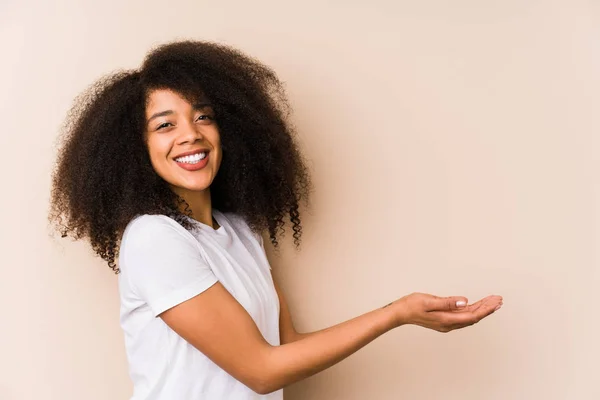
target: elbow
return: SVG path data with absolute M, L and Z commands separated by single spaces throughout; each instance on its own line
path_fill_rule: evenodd
M 260 395 L 266 395 L 276 391 L 282 388 L 282 386 L 277 384 L 274 380 L 266 377 L 261 377 L 255 380 L 249 388 Z
M 279 388 L 271 386 L 265 386 L 267 387 L 262 387 L 258 388 L 255 390 L 253 389 L 257 394 L 262 395 L 267 395 L 280 389 L 282 388 Z
M 248 387 L 255 392 L 260 395 L 266 395 L 281 389 L 285 386 L 279 374 L 273 373 L 273 369 L 268 367 L 264 366 L 254 373 L 252 377 L 249 381 Z
M 260 386 L 257 386 L 251 389 L 256 393 L 260 395 L 266 395 L 272 392 L 268 388 Z
M 260 395 L 266 395 L 281 389 L 286 385 L 286 380 L 282 374 L 281 367 L 279 367 L 277 362 L 275 362 L 274 353 L 278 350 L 279 346 L 269 346 L 267 351 L 261 354 L 255 358 L 255 361 L 251 367 L 247 369 L 248 372 L 246 385 L 255 392 Z

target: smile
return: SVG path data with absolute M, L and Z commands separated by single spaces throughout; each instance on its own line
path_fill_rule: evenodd
M 196 164 L 206 158 L 207 154 L 206 152 L 202 152 L 196 154 L 180 157 L 175 159 L 175 161 L 179 163 Z
M 209 160 L 209 156 L 208 152 L 202 152 L 196 154 L 175 158 L 174 160 L 179 167 L 188 171 L 195 171 L 203 169 L 207 165 Z

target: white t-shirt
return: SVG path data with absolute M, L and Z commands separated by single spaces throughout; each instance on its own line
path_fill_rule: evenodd
M 267 395 L 259 395 L 231 376 L 167 326 L 158 314 L 201 293 L 219 281 L 248 312 L 264 337 L 272 345 L 279 345 L 279 304 L 261 237 L 252 231 L 241 217 L 213 210 L 213 216 L 221 228 L 216 230 L 209 226 L 193 220 L 194 229 L 190 232 L 172 219 L 163 215 L 141 215 L 132 220 L 127 226 L 120 245 L 119 266 L 121 270 L 119 281 L 121 325 L 124 331 L 130 375 L 134 385 L 133 400 L 253 400 L 257 399 L 280 400 L 284 398 L 282 389 Z

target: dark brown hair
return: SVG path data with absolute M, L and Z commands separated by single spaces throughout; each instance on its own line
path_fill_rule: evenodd
M 300 151 L 294 139 L 295 133 L 288 119 L 289 108 L 281 83 L 271 69 L 233 48 L 219 44 L 197 41 L 183 41 L 160 46 L 149 53 L 140 69 L 114 73 L 99 80 L 78 97 L 66 120 L 53 177 L 49 220 L 63 236 L 89 240 L 95 252 L 103 258 L 114 271 L 118 272 L 116 260 L 120 238 L 127 224 L 135 217 L 142 214 L 167 214 L 189 228 L 178 209 L 181 201 L 152 168 L 144 138 L 146 101 L 149 93 L 157 89 L 170 89 L 189 99 L 208 98 L 213 107 L 221 138 L 223 157 L 220 169 L 211 186 L 212 206 L 223 212 L 233 212 L 243 217 L 252 229 L 259 233 L 266 230 L 274 246 L 278 246 L 278 236 L 284 235 L 285 217 L 292 223 L 294 243 L 299 246 L 302 229 L 298 204 L 307 200 L 310 190 L 310 178 Z

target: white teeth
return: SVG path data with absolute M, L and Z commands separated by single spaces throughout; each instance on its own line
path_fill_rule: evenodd
M 205 158 L 206 157 L 206 153 L 205 152 L 201 152 L 196 154 L 177 158 L 174 160 L 177 162 L 187 163 L 191 164 L 195 164 L 199 162 Z

